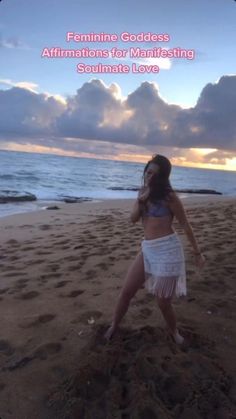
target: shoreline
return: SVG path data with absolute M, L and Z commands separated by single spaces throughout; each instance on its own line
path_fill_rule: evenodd
M 117 203 L 119 207 L 121 202 L 132 203 L 137 198 L 108 198 L 106 199 L 94 199 L 90 201 L 85 201 L 74 203 L 67 203 L 60 201 L 47 201 L 44 203 L 39 202 L 38 205 L 42 208 L 36 208 L 21 212 L 17 212 L 10 214 L 0 215 L 0 226 L 1 224 L 1 220 L 4 220 L 10 217 L 25 216 L 31 214 L 58 211 L 62 209 L 64 210 L 71 207 L 73 211 L 81 205 L 90 207 L 90 205 L 102 204 L 102 207 L 105 203 L 105 207 L 109 207 L 109 202 L 113 206 L 114 203 Z M 184 205 L 202 205 L 210 203 L 221 202 L 232 202 L 236 201 L 236 196 L 221 195 L 201 194 L 182 194 L 177 194 L 181 199 Z M 49 210 L 46 208 L 53 206 L 58 207 L 58 210 Z M 36 206 L 38 204 L 31 204 Z M 28 204 L 30 203 L 26 203 L 25 206 Z M 9 205 L 7 204 L 1 204 L 4 205 Z M 25 205 L 21 203 L 20 205 Z

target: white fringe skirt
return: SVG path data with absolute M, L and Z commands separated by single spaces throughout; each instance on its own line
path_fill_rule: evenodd
M 177 297 L 187 294 L 186 285 L 186 277 L 185 260 L 183 248 L 181 241 L 176 232 L 160 238 L 149 240 L 143 240 L 141 244 L 144 262 L 145 276 L 145 287 L 147 291 L 159 297 L 166 298 L 176 295 Z

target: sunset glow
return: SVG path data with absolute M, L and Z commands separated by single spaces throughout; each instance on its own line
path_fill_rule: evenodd
M 66 156 L 86 158 L 104 159 L 117 161 L 121 161 L 142 163 L 146 163 L 155 153 L 151 152 L 146 154 L 128 153 L 124 153 L 120 152 L 116 154 L 109 154 L 109 153 L 101 155 L 91 152 L 85 152 L 67 151 L 57 148 L 38 146 L 33 146 L 29 144 L 24 144 L 11 143 L 2 148 L 3 150 L 27 152 L 47 154 L 53 154 L 62 156 Z M 206 156 L 210 153 L 219 151 L 216 149 L 191 149 L 189 157 L 185 155 L 176 157 L 170 157 L 172 164 L 176 166 L 197 168 L 201 168 L 219 170 L 236 171 L 236 157 L 232 155 L 232 158 L 225 158 L 225 164 L 218 164 L 217 161 L 207 162 L 202 161 L 202 156 Z M 67 139 L 68 142 L 76 141 L 73 139 Z M 194 160 L 192 157 L 192 152 L 194 152 Z M 199 157 L 195 158 L 197 154 Z

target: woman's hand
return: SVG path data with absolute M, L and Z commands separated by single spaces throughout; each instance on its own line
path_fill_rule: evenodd
M 147 185 L 146 185 L 140 189 L 138 193 L 138 201 L 142 203 L 146 203 L 144 202 L 148 199 L 150 192 L 150 187 Z
M 197 267 L 201 269 L 203 268 L 206 262 L 205 256 L 201 253 L 197 254 L 195 254 L 195 262 Z

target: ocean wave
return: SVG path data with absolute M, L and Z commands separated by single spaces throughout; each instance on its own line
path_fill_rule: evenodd
M 15 178 L 16 178 L 16 176 L 12 174 L 7 174 L 3 175 L 0 175 L 0 180 L 11 180 Z
M 20 175 L 16 173 L 12 174 L 4 174 L 0 175 L 0 180 L 7 180 L 28 181 L 26 180 L 35 181 L 40 181 L 40 178 L 34 175 L 30 174 L 24 174 Z

